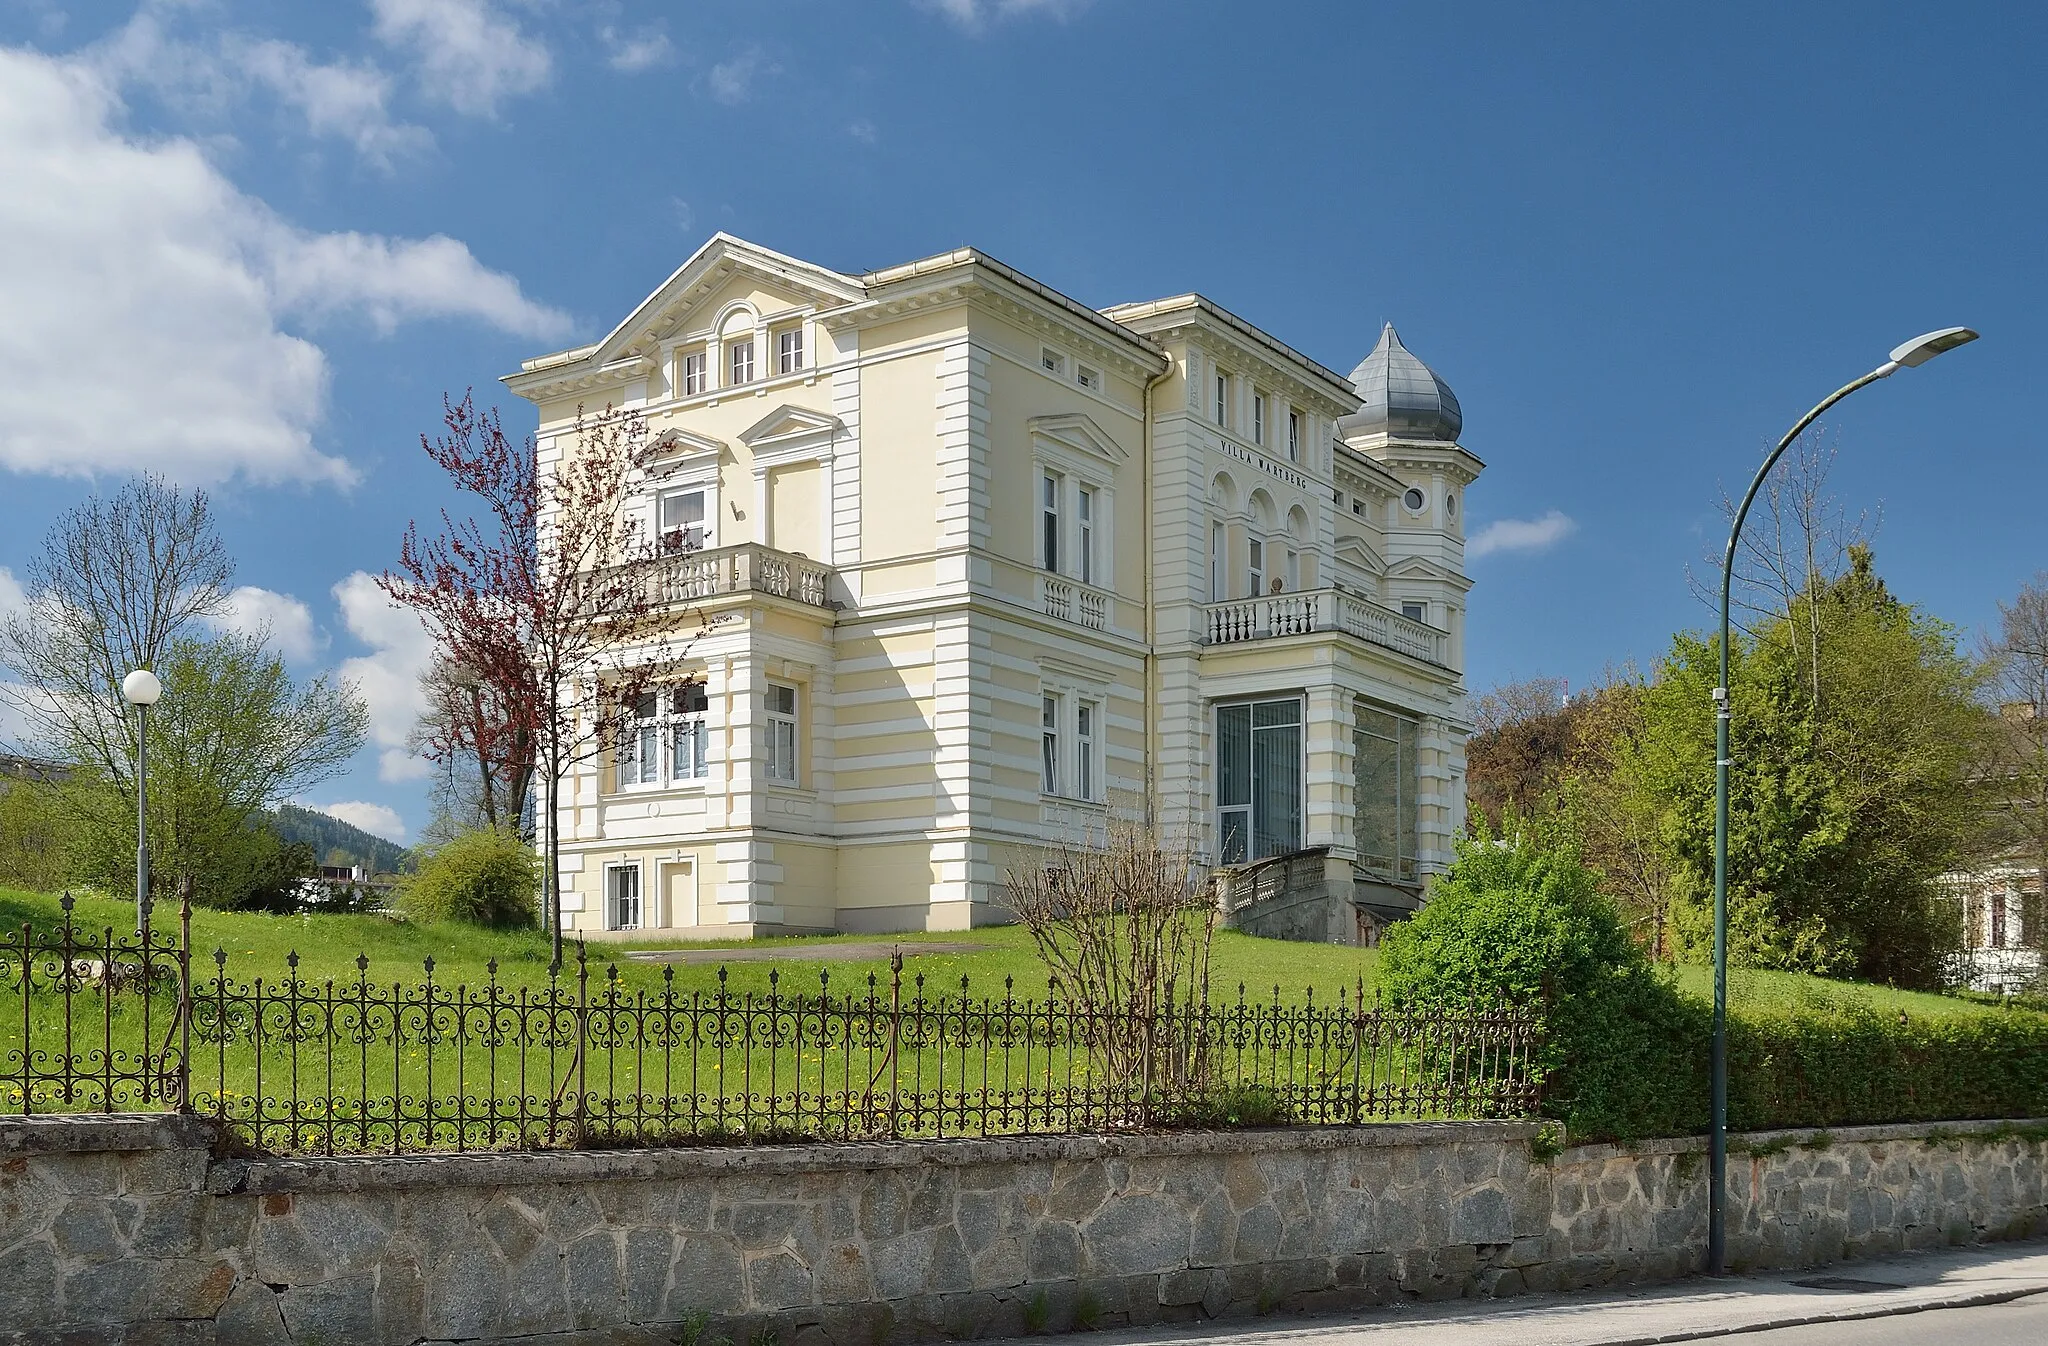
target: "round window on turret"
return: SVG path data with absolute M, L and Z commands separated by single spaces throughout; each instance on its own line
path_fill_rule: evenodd
M 1446 496 L 1445 505 L 1447 516 L 1455 518 L 1457 511 L 1457 501 L 1454 493 Z
M 1425 494 L 1418 488 L 1408 488 L 1403 497 L 1403 502 L 1408 511 L 1420 513 L 1425 505 Z

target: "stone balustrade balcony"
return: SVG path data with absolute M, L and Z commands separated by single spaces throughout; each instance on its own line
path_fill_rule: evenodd
M 748 543 L 694 552 L 673 567 L 662 577 L 659 598 L 663 603 L 713 605 L 723 598 L 765 594 L 830 611 L 840 606 L 830 595 L 832 569 L 826 564 L 759 544 Z
M 1202 640 L 1212 646 L 1339 631 L 1431 664 L 1449 667 L 1449 634 L 1353 594 L 1328 588 L 1206 604 L 1203 611 Z

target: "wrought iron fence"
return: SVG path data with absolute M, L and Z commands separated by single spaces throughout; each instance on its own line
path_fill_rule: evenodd
M 1412 1014 L 1367 1002 L 1355 987 L 1332 998 L 1194 1000 L 1142 1019 L 1080 1005 L 1051 985 L 1043 995 L 975 994 L 966 979 L 942 989 L 900 967 L 841 991 L 828 973 L 797 991 L 773 971 L 766 991 L 732 989 L 722 968 L 712 989 L 678 987 L 670 965 L 656 987 L 629 986 L 614 966 L 593 967 L 584 951 L 537 986 L 501 982 L 495 962 L 480 985 L 439 981 L 431 957 L 416 976 L 382 981 L 359 955 L 353 978 L 301 977 L 296 953 L 277 976 L 236 976 L 222 950 L 194 963 L 175 938 L 78 931 L 68 924 L 59 932 L 9 931 L 0 949 L 20 1039 L 0 1054 L 0 1089 L 24 1112 L 174 1107 L 219 1119 L 251 1146 L 274 1153 L 393 1152 L 495 1148 L 1047 1134 L 1258 1123 L 1349 1124 L 1382 1119 L 1504 1117 L 1528 1114 L 1538 1097 L 1534 1021 L 1514 1008 L 1472 1015 Z M 1151 1065 L 1125 1078 L 1102 1069 L 1090 1046 L 1110 1034 L 1134 1035 Z

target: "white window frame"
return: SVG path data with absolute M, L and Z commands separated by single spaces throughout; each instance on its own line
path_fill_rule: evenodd
M 604 867 L 603 917 L 606 930 L 629 931 L 645 928 L 646 906 L 643 865 L 640 861 L 606 863 Z M 621 877 L 628 874 L 632 876 L 632 920 L 629 924 L 623 918 L 623 899 L 615 884 L 615 877 Z
M 1261 446 L 1265 445 L 1265 424 L 1267 399 L 1264 393 L 1255 389 L 1252 396 L 1252 437 L 1255 444 Z
M 614 749 L 615 787 L 618 792 L 655 788 L 665 785 L 663 717 L 661 713 L 661 691 L 645 692 L 633 709 L 631 717 Z
M 694 541 L 694 549 L 707 549 L 715 545 L 716 505 L 715 491 L 705 485 L 683 485 L 665 488 L 657 492 L 652 516 L 655 545 L 665 550 L 669 548 L 668 536 L 675 531 L 685 533 L 680 549 L 693 549 L 686 529 L 668 529 L 664 527 L 668 504 L 694 495 L 702 497 L 700 520 L 697 529 L 699 535 Z
M 1066 356 L 1050 347 L 1041 347 L 1040 358 L 1041 371 L 1055 377 L 1064 378 L 1066 373 Z
M 1061 796 L 1063 784 L 1063 754 L 1061 741 L 1064 716 L 1064 697 L 1056 692 L 1041 692 L 1041 793 L 1048 796 Z
M 793 786 L 801 780 L 801 692 L 797 683 L 769 681 L 763 694 L 764 726 L 764 778 L 773 783 Z M 776 694 L 780 692 L 788 692 L 789 709 L 786 713 L 776 707 Z
M 1214 374 L 1214 393 L 1213 416 L 1215 424 L 1221 427 L 1228 427 L 1229 400 L 1228 396 L 1229 374 L 1219 369 Z
M 801 372 L 805 369 L 805 351 L 804 328 L 800 325 L 776 333 L 778 374 L 785 375 Z
M 671 714 L 667 730 L 667 769 L 670 783 L 701 783 L 709 778 L 710 770 L 708 713 L 708 689 L 699 679 L 685 686 L 669 689 Z
M 630 737 L 631 754 L 627 756 L 623 742 L 614 752 L 614 789 L 621 794 L 700 784 L 710 775 L 708 690 L 700 677 L 687 684 L 659 687 L 643 695 L 643 705 L 651 701 L 652 714 L 642 714 L 638 706 L 625 735 Z M 678 765 L 678 745 L 687 736 L 693 745 L 684 770 Z
M 1091 586 L 1095 584 L 1095 516 L 1097 503 L 1100 493 L 1098 488 L 1089 483 L 1080 483 L 1076 489 L 1076 559 L 1080 581 Z
M 1076 371 L 1076 381 L 1078 385 L 1085 389 L 1093 391 L 1099 390 L 1101 385 L 1101 377 L 1099 371 L 1084 364 L 1079 364 Z
M 1287 448 L 1289 460 L 1296 463 L 1300 462 L 1301 417 L 1298 411 L 1290 409 L 1287 418 L 1287 429 L 1288 433 Z
M 743 337 L 737 337 L 725 343 L 727 386 L 740 387 L 755 381 L 756 357 L 754 338 L 750 335 Z
M 1039 519 L 1038 547 L 1040 568 L 1050 574 L 1061 574 L 1064 521 L 1062 505 L 1067 483 L 1066 474 L 1041 465 L 1038 472 Z
M 1097 802 L 1100 789 L 1101 701 L 1077 697 L 1075 713 L 1075 746 L 1074 759 L 1076 776 L 1074 796 L 1084 802 Z
M 700 396 L 709 391 L 708 380 L 708 352 L 700 348 L 695 350 L 679 352 L 677 364 L 679 393 L 685 397 Z
M 1300 551 L 1290 547 L 1285 549 L 1284 558 L 1284 575 L 1287 592 L 1299 592 L 1301 588 L 1301 580 Z
M 1406 599 L 1400 600 L 1399 607 L 1401 615 L 1405 618 L 1427 624 L 1428 618 L 1428 604 L 1424 601 Z
M 1265 580 L 1265 544 L 1263 539 L 1254 535 L 1247 538 L 1247 571 L 1250 590 L 1248 597 L 1255 598 L 1263 596 Z

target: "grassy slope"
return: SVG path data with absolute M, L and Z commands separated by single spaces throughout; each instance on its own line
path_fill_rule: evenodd
M 200 950 L 226 949 L 229 973 L 243 978 L 281 975 L 288 952 L 300 953 L 302 977 L 353 980 L 357 953 L 368 954 L 373 978 L 416 981 L 427 956 L 435 958 L 438 983 L 484 981 L 486 962 L 498 959 L 500 981 L 534 983 L 546 979 L 547 941 L 533 933 L 498 933 L 462 926 L 417 927 L 372 916 L 236 914 L 202 911 L 194 915 L 194 946 Z M 810 938 L 785 942 L 816 953 L 799 961 L 733 963 L 728 984 L 736 990 L 765 990 L 775 969 L 785 990 L 815 990 L 820 970 L 829 969 L 834 992 L 860 988 L 870 972 L 886 987 L 888 960 L 834 958 L 835 944 L 887 942 L 902 948 L 907 982 L 922 972 L 928 991 L 956 991 L 964 974 L 973 993 L 1000 995 L 1005 978 L 1014 978 L 1018 996 L 1043 994 L 1046 974 L 1027 933 L 1014 926 L 965 932 Z M 1376 956 L 1373 951 L 1266 940 L 1221 931 L 1214 953 L 1213 981 L 1220 998 L 1234 998 L 1241 983 L 1253 998 L 1271 998 L 1277 985 L 1288 1001 L 1312 987 L 1319 1001 L 1375 980 Z M 1764 1010 L 1866 1004 L 1887 1015 L 1958 1016 L 2004 1013 L 1996 1007 L 1948 997 L 1786 973 L 1736 969 L 1730 975 L 1731 1004 Z M 53 896 L 0 889 L 0 928 L 55 927 L 60 912 Z M 618 957 L 618 945 L 590 945 L 590 972 L 595 982 L 615 958 L 628 986 L 659 987 L 661 966 Z M 133 907 L 123 901 L 81 896 L 75 914 L 81 927 L 126 929 Z M 709 990 L 718 984 L 714 964 L 674 965 L 677 987 Z M 1708 968 L 1686 965 L 1676 973 L 1683 992 L 1704 1001 L 1712 992 Z M 920 952 L 921 944 L 971 942 L 983 946 L 974 953 Z M 209 958 L 195 969 L 202 977 L 212 972 Z
M 195 911 L 192 940 L 196 951 L 226 950 L 229 975 L 273 979 L 284 973 L 287 953 L 299 953 L 301 978 L 353 981 L 357 953 L 368 955 L 372 979 L 418 981 L 427 955 L 435 958 L 435 981 L 445 984 L 482 982 L 488 960 L 497 959 L 502 983 L 545 981 L 549 955 L 547 941 L 535 933 L 499 933 L 458 925 L 418 927 L 373 916 L 247 914 Z M 853 960 L 833 957 L 835 944 L 887 942 L 902 948 L 906 983 L 923 973 L 928 992 L 957 990 L 964 974 L 974 994 L 1002 995 L 1005 978 L 1014 978 L 1017 996 L 1043 995 L 1047 976 L 1026 931 L 1013 926 L 967 932 L 810 938 L 785 942 L 817 953 L 801 961 L 732 963 L 728 983 L 735 990 L 766 990 L 774 970 L 784 990 L 816 991 L 820 970 L 829 969 L 834 992 L 862 988 L 871 972 L 885 988 L 890 974 L 887 957 Z M 1221 931 L 1214 954 L 1213 985 L 1234 999 L 1240 982 L 1251 996 L 1271 999 L 1277 984 L 1290 1001 L 1312 987 L 1320 1001 L 1375 977 L 1372 951 L 1271 941 Z M 0 889 L 0 928 L 18 932 L 25 921 L 44 931 L 57 927 L 61 913 L 54 897 Z M 623 947 L 601 942 L 589 946 L 590 976 L 597 982 L 615 959 L 628 986 L 655 988 L 662 983 L 662 966 L 620 957 Z M 133 927 L 131 902 L 80 896 L 73 920 L 96 937 L 111 924 L 117 937 Z M 714 989 L 718 983 L 715 964 L 674 965 L 675 984 L 682 989 Z M 919 952 L 923 944 L 971 942 L 983 946 L 975 952 Z M 195 958 L 197 976 L 211 976 L 211 957 Z M 661 948 L 675 942 L 647 941 Z

